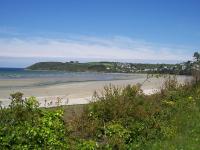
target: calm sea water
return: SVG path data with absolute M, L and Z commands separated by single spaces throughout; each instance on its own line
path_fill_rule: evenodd
M 90 81 L 98 81 L 115 80 L 132 79 L 141 78 L 141 75 L 135 74 L 116 73 L 104 73 L 86 72 L 74 72 L 56 71 L 32 71 L 26 70 L 22 68 L 0 68 L 0 80 L 9 79 L 24 79 L 45 78 L 59 79 L 59 81 L 67 82 L 71 82 Z

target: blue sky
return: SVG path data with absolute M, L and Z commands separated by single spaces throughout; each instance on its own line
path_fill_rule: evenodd
M 72 59 L 88 61 L 99 60 L 143 62 L 177 62 L 191 59 L 193 52 L 200 49 L 200 13 L 199 8 L 200 4 L 200 0 L 0 0 L 0 66 L 3 67 L 7 66 L 12 67 L 23 67 L 40 60 L 63 61 Z M 13 62 L 9 63 L 12 57 Z

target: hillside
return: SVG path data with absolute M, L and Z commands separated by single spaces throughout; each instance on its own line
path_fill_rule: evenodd
M 27 69 L 32 70 L 56 70 L 63 71 L 82 72 L 90 71 L 95 72 L 109 72 L 128 73 L 160 73 L 179 74 L 191 74 L 191 66 L 192 66 L 191 62 L 188 62 L 180 64 L 150 64 L 130 63 L 110 62 L 96 62 L 80 63 L 76 61 L 73 61 L 69 62 L 65 62 L 67 63 L 59 62 L 40 62 L 32 65 L 27 68 Z
M 63 63 L 61 62 L 41 62 L 34 64 L 26 69 L 35 70 L 51 70 L 68 71 L 78 72 L 91 71 L 106 71 L 106 66 L 109 66 L 109 63 L 108 65 L 104 63 L 86 63 L 70 62 Z

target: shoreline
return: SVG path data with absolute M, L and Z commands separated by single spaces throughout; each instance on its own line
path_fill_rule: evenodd
M 37 99 L 39 103 L 39 107 L 47 107 L 45 108 L 53 107 L 69 105 L 76 105 L 83 104 L 87 104 L 92 100 L 92 96 L 76 98 L 71 98 L 71 99 L 66 95 L 57 95 L 53 96 L 48 96 L 36 97 L 36 99 Z M 149 95 L 154 94 L 157 92 L 159 92 L 159 89 L 145 89 L 147 90 L 143 90 L 143 92 L 145 95 Z M 11 101 L 10 99 L 0 99 L 1 103 L 1 106 L 4 107 L 8 107 Z M 29 97 L 25 97 L 23 98 L 27 98 Z
M 142 83 L 145 79 L 144 77 L 140 77 L 142 78 L 138 78 L 129 80 L 121 80 L 99 81 L 78 82 L 74 83 L 67 83 L 52 85 L 44 87 L 23 88 L 15 90 L 7 90 L 9 89 L 0 90 L 0 101 L 2 101 L 2 105 L 4 106 L 8 106 L 10 102 L 9 97 L 10 93 L 13 93 L 18 91 L 24 93 L 24 97 L 26 97 L 35 96 L 38 100 L 41 105 L 39 106 L 41 107 L 53 107 L 57 106 L 59 100 L 61 101 L 59 105 L 69 105 L 84 104 L 88 103 L 92 96 L 95 90 L 99 93 L 101 93 L 102 92 L 104 87 L 110 85 L 110 84 L 116 86 L 120 88 L 122 88 L 129 84 L 131 85 L 135 85 L 138 83 Z M 142 89 L 144 94 L 148 95 L 152 94 L 156 92 L 161 88 L 163 83 L 165 79 L 162 77 L 158 78 L 151 78 L 142 85 L 141 89 Z M 179 83 L 183 83 L 187 80 L 189 80 L 190 79 L 186 76 L 178 76 L 177 79 Z M 50 105 L 48 106 L 47 104 L 51 104 L 51 106 Z

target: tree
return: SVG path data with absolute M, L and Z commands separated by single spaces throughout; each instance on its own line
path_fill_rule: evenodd
M 193 56 L 196 60 L 197 61 L 199 61 L 200 57 L 200 53 L 196 52 L 195 52 Z
M 196 82 L 199 81 L 200 81 L 200 53 L 196 52 L 195 52 L 193 57 L 195 58 L 196 62 L 194 63 L 193 64 L 192 74 Z

